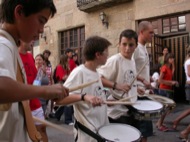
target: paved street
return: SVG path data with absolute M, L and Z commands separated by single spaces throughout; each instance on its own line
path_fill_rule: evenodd
M 190 116 L 189 116 L 182 120 L 177 129 L 178 129 L 178 132 L 161 132 L 156 129 L 154 124 L 154 130 L 155 134 L 155 135 L 149 138 L 148 141 L 149 142 L 182 142 L 176 137 L 179 135 L 179 131 L 183 130 L 189 123 L 190 117 Z M 68 135 L 68 134 L 60 132 L 52 128 L 50 128 L 48 127 L 47 131 L 49 139 L 49 142 L 74 142 L 73 135 L 71 134 Z M 173 120 L 185 109 L 190 107 L 190 105 L 189 105 L 182 103 L 177 103 L 177 105 L 173 112 L 166 117 L 166 119 L 165 124 L 170 127 L 172 126 L 172 120 Z M 58 121 L 55 119 L 50 119 L 50 121 L 55 123 L 63 127 L 68 131 L 72 131 L 72 128 L 73 126 L 64 125 L 63 123 L 63 119 L 62 121 Z M 153 120 L 153 121 L 155 124 L 156 120 Z

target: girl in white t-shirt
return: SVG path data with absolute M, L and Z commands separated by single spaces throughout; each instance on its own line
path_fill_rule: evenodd
M 160 64 L 156 64 L 153 68 L 153 72 L 152 79 L 153 82 L 151 82 L 151 86 L 153 87 L 154 94 L 159 94 L 159 88 L 158 90 L 159 86 L 159 82 L 158 82 L 160 74 L 159 76 L 159 74 L 161 65 Z

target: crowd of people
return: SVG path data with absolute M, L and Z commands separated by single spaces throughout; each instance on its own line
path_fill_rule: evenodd
M 172 86 L 178 86 L 178 82 L 172 79 L 175 71 L 174 60 L 173 54 L 169 52 L 168 48 L 163 47 L 163 56 L 159 57 L 158 61 L 159 65 L 155 69 L 155 73 L 150 77 L 149 55 L 146 48 L 146 44 L 149 43 L 154 35 L 153 28 L 150 22 L 146 21 L 139 22 L 137 34 L 134 30 L 128 29 L 122 31 L 119 37 L 119 53 L 108 58 L 111 42 L 105 38 L 98 36 L 92 36 L 87 38 L 83 47 L 82 56 L 86 59 L 84 63 L 80 65 L 77 59 L 77 55 L 73 50 L 69 48 L 65 50 L 65 54 L 60 56 L 60 61 L 53 71 L 49 58 L 51 51 L 47 50 L 33 58 L 32 54 L 28 52 L 33 47 L 33 43 L 43 31 L 44 26 L 50 17 L 53 17 L 56 12 L 55 6 L 52 0 L 28 1 L 22 0 L 18 1 L 2 0 L 1 7 L 0 17 L 3 24 L 0 33 L 0 90 L 2 95 L 0 95 L 0 141 L 7 142 L 16 142 L 21 141 L 25 142 L 36 141 L 48 142 L 48 137 L 46 131 L 46 125 L 41 122 L 34 122 L 33 118 L 44 120 L 50 117 L 54 117 L 59 120 L 64 113 L 65 117 L 65 123 L 69 125 L 74 125 L 74 137 L 76 142 L 105 142 L 105 139 L 97 134 L 98 129 L 111 123 L 121 123 L 130 125 L 138 129 L 142 135 L 141 142 L 147 142 L 148 138 L 153 135 L 153 125 L 151 120 L 137 120 L 131 113 L 130 107 L 122 104 L 114 105 L 106 105 L 105 102 L 113 102 L 125 98 L 131 103 L 135 103 L 139 98 L 138 96 L 144 95 L 147 89 L 154 90 L 155 94 L 173 99 L 173 91 Z M 186 92 L 187 100 L 190 100 L 189 94 L 190 74 L 190 48 L 187 48 L 187 56 L 184 65 L 187 80 L 186 85 Z M 161 116 L 156 124 L 158 130 L 166 132 L 172 129 L 163 124 L 167 113 L 166 111 Z M 189 109 L 183 112 L 179 117 L 174 120 L 172 130 L 176 129 L 180 121 L 190 113 Z M 180 132 L 180 140 L 187 140 L 190 132 L 190 125 L 186 129 Z M 68 88 L 76 87 L 76 86 L 90 82 L 96 80 L 96 82 L 86 87 L 70 92 Z M 54 104 L 62 105 L 55 110 Z

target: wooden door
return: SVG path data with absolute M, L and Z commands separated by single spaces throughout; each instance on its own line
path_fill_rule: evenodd
M 183 68 L 185 56 L 186 56 L 186 51 L 185 46 L 186 48 L 187 43 L 189 43 L 189 35 L 187 34 L 185 35 L 176 36 L 172 37 L 164 38 L 163 41 L 164 45 L 170 48 L 171 51 L 170 52 L 174 54 L 175 60 L 175 67 L 174 80 L 180 81 L 178 82 L 182 85 L 184 85 L 186 78 L 185 80 L 184 68 Z

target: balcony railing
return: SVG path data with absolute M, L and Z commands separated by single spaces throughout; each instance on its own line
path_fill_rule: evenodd
M 131 1 L 133 0 L 77 0 L 77 6 L 81 11 L 88 12 L 97 11 L 95 10 L 102 9 L 108 7 L 114 6 L 122 3 Z

